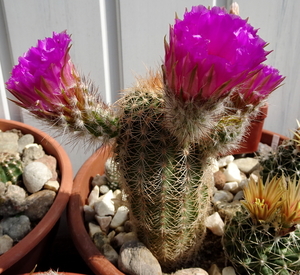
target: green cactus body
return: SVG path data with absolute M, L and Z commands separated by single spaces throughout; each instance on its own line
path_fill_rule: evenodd
M 275 152 L 271 152 L 265 157 L 260 160 L 260 163 L 263 168 L 261 172 L 263 178 L 265 182 L 268 176 L 271 178 L 277 175 L 278 176 L 284 175 L 287 177 L 293 177 L 295 174 L 297 177 L 297 179 L 300 179 L 300 152 L 297 148 L 297 144 L 292 140 L 286 140 L 280 145 L 278 147 Z
M 300 270 L 300 231 L 298 227 L 293 232 L 282 234 L 275 223 L 254 224 L 247 211 L 241 213 L 240 211 L 225 227 L 225 233 L 223 239 L 223 243 L 226 255 L 239 273 L 239 274 L 272 275 L 283 275 L 296 274 L 292 272 Z
M 130 203 L 132 216 L 137 227 L 140 238 L 151 251 L 165 269 L 175 268 L 184 262 L 203 239 L 205 235 L 204 219 L 210 204 L 210 180 L 203 180 L 203 169 L 207 166 L 198 145 L 183 146 L 164 128 L 164 102 L 160 91 L 146 90 L 148 91 L 134 91 L 126 95 L 122 101 L 124 113 L 121 115 L 120 122 L 121 127 L 116 149 L 117 160 L 121 174 L 121 182 Z
M 23 166 L 21 160 L 16 157 L 16 155 L 12 154 L 2 153 L 0 156 L 0 181 L 5 183 L 11 180 L 12 184 L 17 184 L 21 177 L 23 172 Z
M 108 158 L 105 164 L 105 174 L 107 181 L 106 185 L 112 190 L 114 191 L 119 188 L 120 174 L 119 176 L 118 166 L 116 162 L 115 162 L 113 158 Z
M 204 238 L 206 229 L 204 224 L 210 205 L 210 197 L 212 190 L 213 178 L 209 166 L 209 160 L 221 152 L 225 152 L 240 137 L 239 133 L 245 131 L 240 127 L 244 120 L 234 114 L 225 116 L 222 112 L 210 117 L 208 122 L 205 117 L 201 117 L 201 111 L 193 106 L 206 128 L 204 133 L 201 137 L 201 130 L 190 133 L 188 124 L 193 126 L 183 109 L 182 115 L 187 122 L 182 124 L 182 136 L 178 126 L 173 132 L 170 116 L 170 104 L 166 100 L 166 94 L 159 76 L 157 80 L 149 79 L 126 93 L 119 101 L 120 107 L 119 124 L 120 130 L 115 146 L 116 161 L 119 165 L 121 187 L 123 188 L 127 196 L 131 210 L 132 218 L 136 225 L 139 237 L 151 251 L 165 270 L 175 269 L 194 257 Z M 237 118 L 239 122 L 230 127 L 228 123 Z M 196 113 L 192 113 L 192 119 L 195 120 Z

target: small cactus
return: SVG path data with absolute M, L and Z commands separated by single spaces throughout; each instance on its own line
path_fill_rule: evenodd
M 296 129 L 295 135 L 293 139 L 284 140 L 281 145 L 279 145 L 275 151 L 271 151 L 268 155 L 261 158 L 260 163 L 263 168 L 261 171 L 261 175 L 266 182 L 267 177 L 271 177 L 284 175 L 287 177 L 291 177 L 295 175 L 300 179 L 300 153 L 299 146 L 300 142 L 298 138 L 296 138 L 298 135 L 299 129 Z
M 115 191 L 115 190 L 120 188 L 119 185 L 120 179 L 120 175 L 118 169 L 118 165 L 114 159 L 114 158 L 110 157 L 112 158 L 108 158 L 105 164 L 105 174 L 107 181 L 106 185 L 112 190 Z
M 23 171 L 23 166 L 22 162 L 15 154 L 1 153 L 0 156 L 0 181 L 4 183 L 8 182 L 9 181 L 13 183 L 11 184 L 17 184 L 21 179 L 21 178 Z
M 263 168 L 261 171 L 261 175 L 265 182 L 269 176 L 271 178 L 277 175 L 279 178 L 282 174 L 286 177 L 291 177 L 295 176 L 300 180 L 300 125 L 298 120 L 298 128 L 293 132 L 294 134 L 293 138 L 289 139 L 283 141 L 282 144 L 277 147 L 275 151 L 272 151 L 266 156 L 261 157 L 260 163 Z
M 286 182 L 285 177 L 274 178 L 264 186 L 261 178 L 257 185 L 252 179 L 245 191 L 245 195 L 246 201 L 243 201 L 244 208 L 242 212 L 238 212 L 230 221 L 226 223 L 223 239 L 225 254 L 239 274 L 274 275 L 288 275 L 300 270 L 300 227 L 298 224 L 300 221 L 300 211 L 299 207 L 300 189 L 296 184 L 296 178 L 290 179 Z

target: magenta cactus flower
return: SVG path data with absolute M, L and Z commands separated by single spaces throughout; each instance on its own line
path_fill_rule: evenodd
M 38 113 L 45 116 L 52 115 L 58 115 L 58 110 L 62 109 L 62 105 L 67 105 L 68 98 L 75 93 L 76 86 L 78 86 L 79 78 L 74 66 L 70 58 L 69 53 L 71 38 L 65 31 L 58 33 L 53 32 L 53 37 L 47 38 L 38 41 L 37 46 L 29 49 L 23 56 L 19 58 L 19 64 L 15 66 L 12 71 L 12 75 L 6 83 L 7 88 L 19 101 L 15 102 L 20 106 L 29 109 L 34 113 Z
M 233 14 L 229 14 L 224 8 L 216 7 L 208 9 L 203 6 L 192 7 L 191 12 L 185 12 L 183 20 L 176 19 L 175 25 L 170 27 L 170 39 L 169 43 L 165 42 L 165 51 L 164 70 L 166 86 L 174 93 L 185 101 L 197 98 L 203 102 L 213 98 L 217 99 L 226 95 L 234 88 L 251 78 L 248 84 L 259 81 L 251 89 L 259 85 L 260 91 L 256 96 L 254 101 L 248 90 L 245 96 L 251 98 L 250 102 L 256 101 L 257 97 L 261 96 L 265 97 L 269 87 L 273 90 L 280 80 L 280 76 L 272 77 L 267 76 L 272 72 L 270 70 L 261 72 L 260 64 L 266 60 L 266 57 L 269 52 L 265 51 L 266 42 L 257 35 L 257 31 L 249 24 L 238 16 Z M 262 79 L 264 73 L 267 80 Z
M 18 105 L 28 110 L 34 115 L 46 121 L 52 125 L 64 128 L 64 132 L 67 130 L 71 131 L 75 130 L 82 133 L 93 133 L 97 136 L 101 135 L 105 142 L 117 134 L 116 124 L 116 120 L 108 106 L 102 101 L 91 83 L 86 81 L 79 76 L 71 60 L 69 53 L 71 40 L 70 35 L 64 31 L 60 33 L 53 32 L 53 36 L 43 40 L 39 40 L 36 47 L 30 48 L 23 56 L 19 58 L 19 64 L 13 67 L 11 78 L 5 83 L 7 88 L 19 101 L 13 100 Z M 113 125 L 110 127 L 105 126 L 109 121 Z
M 239 93 L 243 100 L 245 105 L 248 104 L 257 105 L 279 86 L 285 78 L 279 74 L 279 71 L 273 67 L 261 64 L 257 67 L 261 69 L 244 83 L 240 85 Z

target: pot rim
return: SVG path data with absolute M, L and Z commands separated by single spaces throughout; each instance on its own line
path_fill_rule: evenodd
M 55 157 L 61 174 L 60 188 L 51 207 L 39 223 L 19 242 L 4 254 L 0 256 L 0 273 L 8 269 L 21 259 L 39 244 L 44 237 L 50 232 L 60 218 L 69 200 L 71 194 L 73 183 L 73 171 L 71 162 L 63 147 L 53 138 L 44 132 L 34 127 L 21 122 L 10 120 L 0 119 L 0 128 L 5 131 L 11 129 L 16 129 L 20 130 L 25 134 L 29 133 L 33 135 L 36 142 L 42 145 L 46 153 Z

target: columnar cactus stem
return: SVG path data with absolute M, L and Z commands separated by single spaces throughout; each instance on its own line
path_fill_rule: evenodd
M 123 112 L 120 117 L 120 134 L 116 141 L 117 145 L 115 152 L 121 175 L 121 185 L 128 197 L 132 215 L 141 239 L 151 250 L 165 268 L 174 268 L 186 260 L 193 249 L 199 245 L 203 239 L 205 231 L 204 220 L 210 204 L 210 198 L 212 187 L 212 177 L 204 179 L 203 173 L 207 165 L 207 157 L 203 155 L 200 146 L 196 143 L 183 146 L 165 127 L 165 105 L 162 87 L 150 87 L 154 81 L 150 78 L 144 85 L 134 88 L 120 100 Z M 159 81 L 158 75 L 155 81 Z

